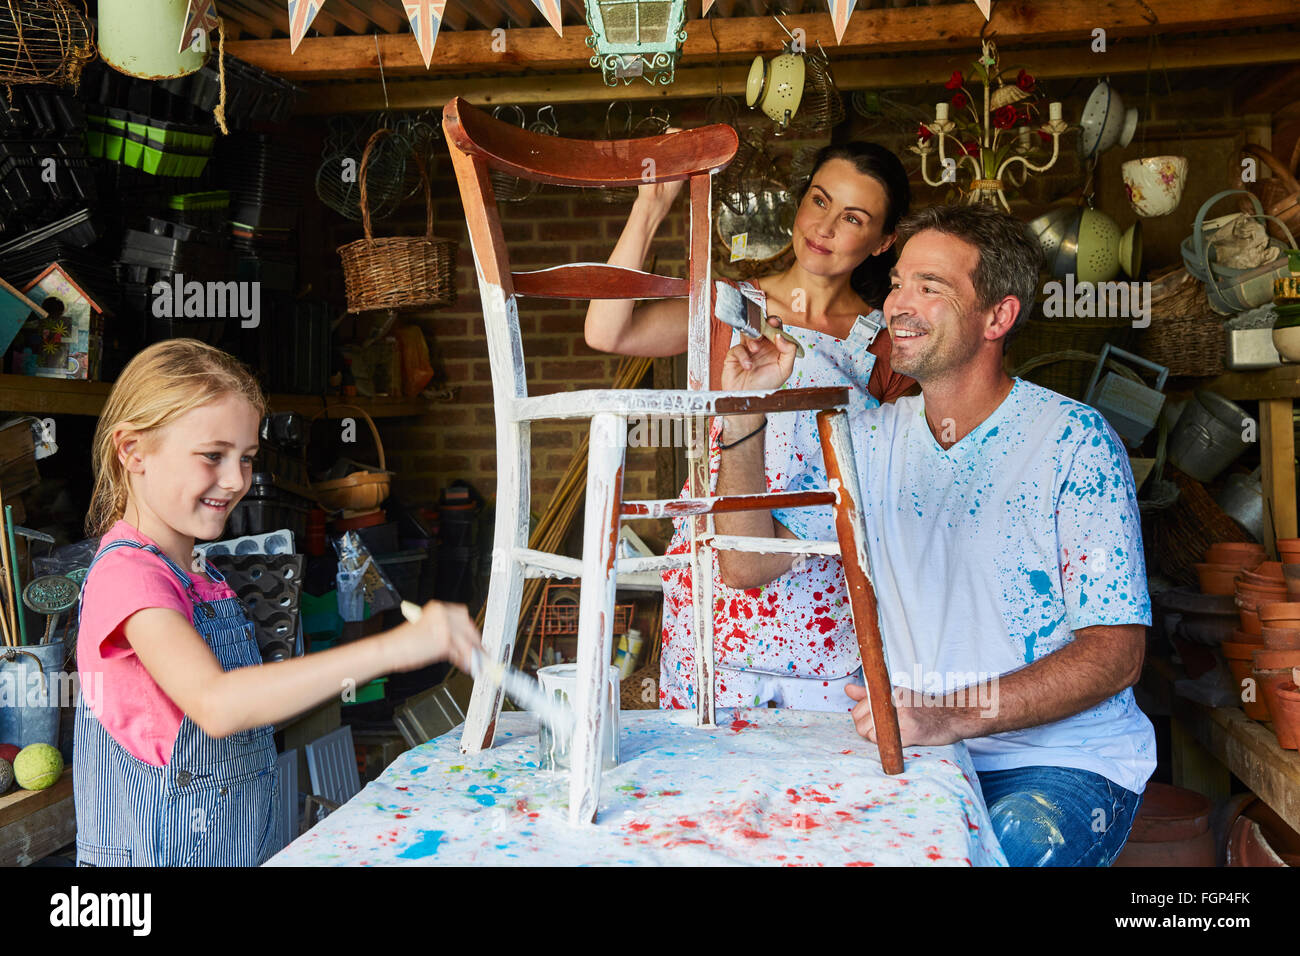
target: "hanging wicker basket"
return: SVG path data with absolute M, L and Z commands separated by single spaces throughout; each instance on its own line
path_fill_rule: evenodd
M 361 414 L 368 425 L 378 454 L 378 469 L 358 472 L 338 479 L 311 483 L 307 464 L 307 442 L 303 446 L 303 473 L 308 476 L 308 487 L 312 496 L 328 511 L 366 512 L 377 509 L 388 496 L 391 483 L 391 475 L 386 469 L 386 459 L 381 438 L 373 419 L 360 407 L 349 405 L 334 405 L 331 410 L 350 409 Z M 317 411 L 311 420 L 312 424 L 326 411 Z
M 359 172 L 360 196 L 365 237 L 337 248 L 342 261 L 349 312 L 441 307 L 455 303 L 455 273 L 457 241 L 434 237 L 431 188 L 423 157 L 415 156 L 423 187 L 426 209 L 426 229 L 423 237 L 374 238 L 367 192 L 367 176 L 370 158 L 377 142 L 393 133 L 389 129 L 378 129 L 370 138 L 364 151 Z

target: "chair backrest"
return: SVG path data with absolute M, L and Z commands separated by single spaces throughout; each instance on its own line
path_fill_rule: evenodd
M 277 760 L 277 770 L 280 796 L 276 811 L 278 819 L 278 848 L 282 849 L 298 836 L 298 752 L 296 748 L 280 754 Z
M 305 750 L 313 793 L 340 804 L 345 803 L 359 792 L 361 787 L 350 725 L 345 725 L 305 745 Z
M 465 715 L 445 684 L 439 685 L 409 698 L 394 710 L 394 722 L 408 746 L 414 748 L 453 729 L 465 720 Z
M 711 176 L 732 161 L 739 143 L 735 129 L 724 124 L 637 139 L 599 141 L 562 138 L 534 133 L 495 119 L 456 96 L 443 109 L 443 127 L 461 193 L 483 306 L 496 399 L 527 396 L 516 296 L 592 299 L 633 299 L 687 297 L 689 304 L 688 384 L 691 389 L 707 388 L 711 289 Z M 512 273 L 490 175 L 494 169 L 522 179 L 568 186 L 611 187 L 689 180 L 690 218 L 685 280 L 602 264 L 564 264 L 532 273 Z

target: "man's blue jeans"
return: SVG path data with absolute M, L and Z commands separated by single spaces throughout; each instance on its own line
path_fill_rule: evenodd
M 1093 772 L 1079 769 L 1045 766 L 1036 766 L 978 773 L 978 778 L 996 835 L 1011 866 L 1109 866 L 1123 849 L 1142 797 Z

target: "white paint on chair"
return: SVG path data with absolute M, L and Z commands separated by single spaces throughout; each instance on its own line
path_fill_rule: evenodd
M 609 693 L 608 670 L 612 656 L 612 636 L 616 583 L 616 560 L 627 431 L 626 417 L 603 412 L 592 415 L 589 440 L 577 657 L 577 681 L 574 703 L 576 722 L 571 753 L 568 820 L 573 826 L 594 823 L 599 800 L 605 697 Z

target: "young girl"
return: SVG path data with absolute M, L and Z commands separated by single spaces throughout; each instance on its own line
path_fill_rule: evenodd
M 447 658 L 466 670 L 479 634 L 463 606 L 428 605 L 420 622 L 307 657 L 262 666 L 252 623 L 221 575 L 194 554 L 195 541 L 219 538 L 231 510 L 249 489 L 265 400 L 250 373 L 227 354 L 192 339 L 172 339 L 146 348 L 129 363 L 113 388 L 97 426 L 94 442 L 95 485 L 87 522 L 89 533 L 103 536 L 84 586 L 77 654 L 81 687 L 96 691 L 79 696 L 75 729 L 74 770 L 79 866 L 248 866 L 261 864 L 273 852 L 278 783 L 272 725 L 385 673 L 415 669 Z
M 802 190 L 792 229 L 793 263 L 786 269 L 758 277 L 751 282 L 765 295 L 768 314 L 783 317 L 783 325 L 805 349 L 786 387 L 849 386 L 851 407 L 869 407 L 897 399 L 916 384 L 890 367 L 891 342 L 880 307 L 889 291 L 896 223 L 909 210 L 910 190 L 906 172 L 898 158 L 877 143 L 852 142 L 824 147 L 814 159 L 812 176 Z M 860 664 L 840 558 L 826 555 L 795 564 L 791 555 L 761 555 L 719 551 L 714 582 L 715 698 L 718 708 L 767 704 L 812 710 L 851 710 L 841 687 L 853 681 Z M 630 300 L 594 300 L 588 310 L 585 328 L 587 345 L 600 350 L 636 355 L 678 355 L 687 348 L 687 304 L 680 298 L 637 304 Z M 691 573 L 689 568 L 664 572 L 660 706 L 695 707 L 695 655 Z M 769 415 L 765 438 L 768 491 L 774 492 L 826 485 L 814 411 Z M 655 234 L 683 185 L 677 182 L 643 186 L 609 262 L 640 269 Z M 755 536 L 790 535 L 783 512 L 748 512 L 716 517 L 718 533 Z M 668 554 L 685 553 L 690 547 L 689 520 L 678 519 Z M 720 437 L 728 418 L 713 422 L 710 456 L 711 482 L 717 482 Z M 715 358 L 742 340 L 739 332 L 723 327 L 715 310 L 713 329 L 727 337 L 712 349 Z M 746 437 L 727 433 L 727 444 Z M 727 279 L 716 284 L 740 287 Z M 714 295 L 715 308 L 725 290 Z

